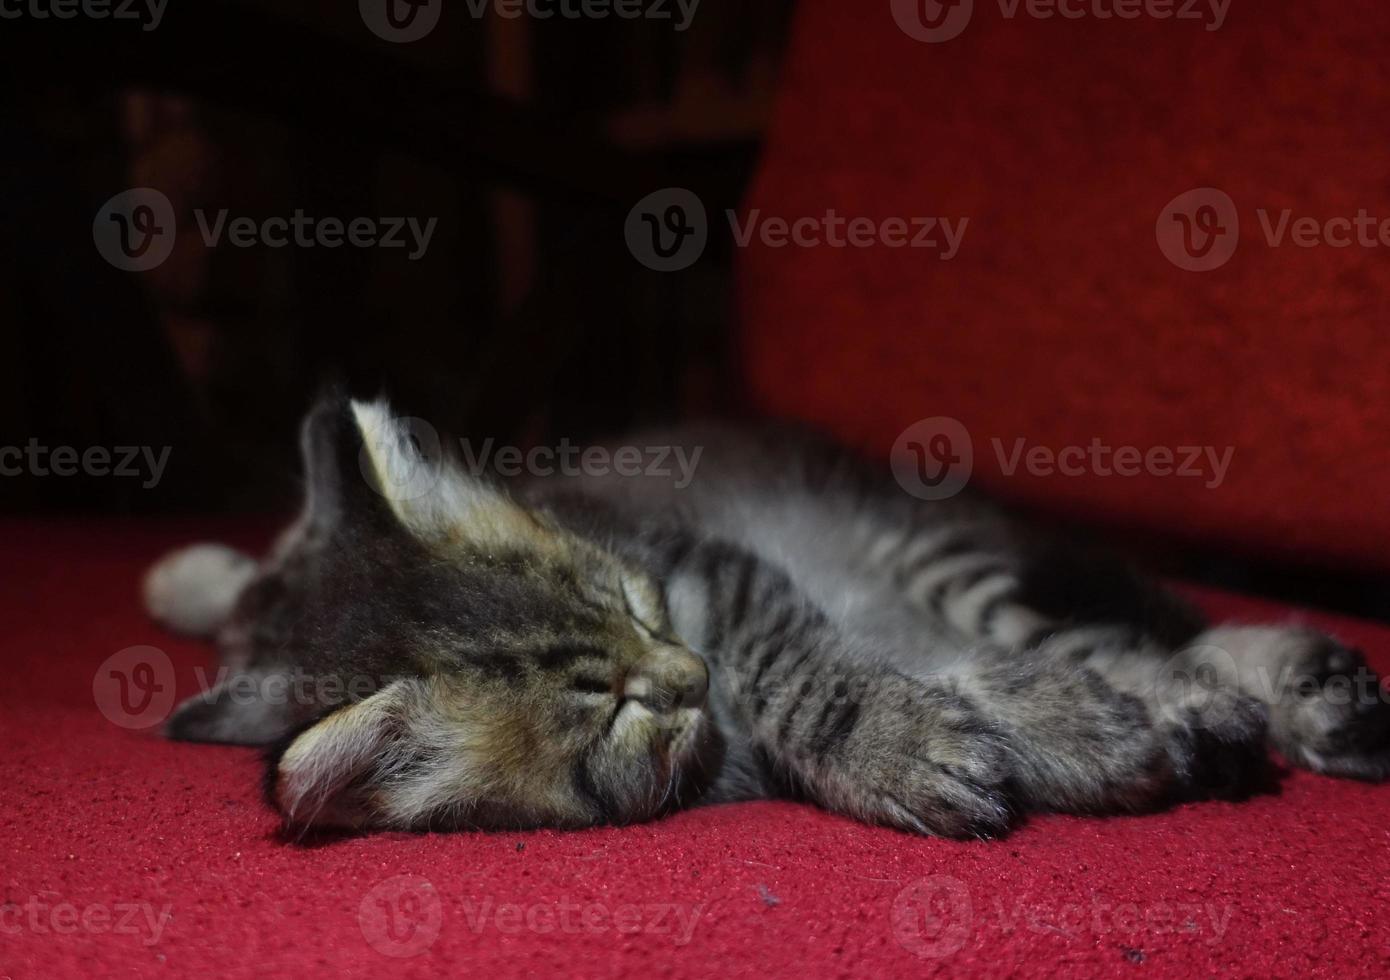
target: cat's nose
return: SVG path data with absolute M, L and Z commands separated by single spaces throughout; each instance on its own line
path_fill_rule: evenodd
M 627 675 L 624 686 L 624 696 L 639 701 L 656 713 L 665 713 L 681 708 L 697 708 L 704 704 L 708 692 L 709 674 L 705 662 L 698 655 L 677 646 L 668 646 L 653 650 L 636 663 Z

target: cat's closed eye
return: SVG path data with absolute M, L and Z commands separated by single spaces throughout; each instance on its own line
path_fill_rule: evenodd
M 613 684 L 607 679 L 597 677 L 582 676 L 574 678 L 571 685 L 572 689 L 580 693 L 600 695 L 609 695 L 613 693 Z
M 659 589 L 648 580 L 631 575 L 625 575 L 622 580 L 622 591 L 626 609 L 634 624 L 646 634 L 649 639 L 660 639 L 662 633 L 661 624 L 663 619 L 662 598 Z

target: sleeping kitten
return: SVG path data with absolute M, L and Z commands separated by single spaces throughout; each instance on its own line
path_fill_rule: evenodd
M 1181 798 L 1249 792 L 1262 778 L 1267 743 L 1296 765 L 1331 774 L 1378 780 L 1390 773 L 1390 710 L 1360 655 L 1311 630 L 1207 625 L 1185 604 L 1124 570 L 1048 544 L 970 496 L 924 504 L 836 449 L 792 431 L 695 429 L 640 441 L 703 449 L 690 486 L 644 477 L 554 477 L 507 486 L 477 477 L 410 435 L 385 404 L 326 399 L 309 414 L 302 433 L 307 488 L 305 509 L 261 564 L 215 546 L 194 546 L 163 559 L 145 582 L 149 608 L 173 627 L 217 636 L 226 672 L 219 686 L 182 704 L 167 726 L 175 739 L 270 745 L 268 795 L 293 828 L 573 828 L 641 820 L 696 803 L 794 796 L 861 820 L 951 837 L 997 835 L 1025 810 L 1101 813 L 1150 809 Z

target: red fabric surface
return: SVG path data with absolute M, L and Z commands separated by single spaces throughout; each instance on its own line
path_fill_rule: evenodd
M 946 43 L 922 43 L 897 28 L 889 5 L 807 0 L 800 5 L 772 132 L 742 219 L 818 217 L 833 208 L 840 218 L 969 217 L 958 255 L 948 262 L 911 247 L 768 247 L 757 234 L 740 254 L 740 304 L 749 377 L 762 409 L 819 420 L 854 442 L 883 453 L 911 422 L 938 415 L 958 419 L 973 439 L 976 477 L 998 492 L 1067 513 L 1229 543 L 1252 552 L 1316 556 L 1330 563 L 1390 567 L 1390 512 L 1383 495 L 1390 478 L 1390 358 L 1384 353 L 1390 303 L 1390 247 L 1269 247 L 1258 212 L 1302 218 L 1390 218 L 1390 144 L 1378 134 L 1390 112 L 1383 57 L 1390 48 L 1390 7 L 1381 0 L 1351 0 L 1314 6 L 1293 0 L 1230 4 L 1224 23 L 1171 19 L 1033 18 L 1023 4 L 976 0 L 966 30 Z M 989 441 L 1066 446 L 1235 447 L 1228 475 L 1217 490 L 1191 478 L 1005 476 Z M 1205 273 L 1186 272 L 1164 258 L 1155 235 L 1160 214 L 1175 196 L 1204 186 L 1222 189 L 1237 205 L 1240 244 L 1227 265 Z M 1118 4 L 1071 2 L 1068 10 L 1113 10 Z M 1168 4 L 1207 12 L 1209 4 Z
M 692 811 L 650 825 L 575 833 L 379 835 L 298 846 L 284 841 L 259 793 L 260 765 L 253 750 L 173 743 L 112 724 L 96 706 L 93 680 L 112 653 L 150 643 L 171 657 L 180 696 L 197 691 L 195 668 L 212 663 L 208 647 L 175 640 L 144 619 L 135 595 L 139 573 L 161 551 L 209 529 L 206 525 L 7 525 L 0 585 L 8 673 L 2 689 L 5 858 L 1 861 L 0 977 L 377 975 L 392 970 L 419 976 L 876 976 L 947 975 L 1083 977 L 1142 968 L 1164 975 L 1383 976 L 1390 967 L 1390 859 L 1385 818 L 1390 789 L 1293 773 L 1277 794 L 1238 804 L 1197 804 L 1153 816 L 1099 819 L 1040 816 L 1001 841 L 965 843 L 915 838 L 791 804 L 736 805 Z M 1390 668 L 1390 629 L 1309 613 L 1308 618 L 1363 646 L 1380 669 Z M 1289 612 L 1229 597 L 1207 596 L 1206 606 L 1246 618 L 1285 618 Z M 925 936 L 910 927 L 925 898 L 936 916 Z M 170 913 L 156 941 L 143 908 Z M 394 933 L 387 929 L 379 900 L 399 909 Z M 694 924 L 685 939 L 671 906 Z

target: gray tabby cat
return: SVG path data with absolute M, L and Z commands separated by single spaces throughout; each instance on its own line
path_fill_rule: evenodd
M 217 687 L 182 704 L 167 726 L 175 739 L 270 745 L 267 793 L 292 828 L 572 828 L 643 820 L 692 803 L 796 797 L 863 820 L 930 835 L 995 836 L 1026 810 L 1102 813 L 1144 810 L 1189 797 L 1252 792 L 1265 779 L 1267 742 L 1294 764 L 1330 774 L 1378 780 L 1390 773 L 1390 711 L 1359 654 L 1312 630 L 1206 625 L 1187 605 L 1122 569 L 1046 543 L 983 502 L 963 496 L 925 504 L 814 437 L 787 431 L 692 430 L 638 441 L 701 448 L 693 483 L 619 476 L 553 477 L 507 487 L 474 474 L 417 441 L 383 404 L 326 399 L 311 412 L 302 431 L 308 497 L 302 514 L 261 564 L 212 545 L 178 551 L 153 568 L 145 587 L 151 611 L 175 627 L 217 635 L 225 669 Z

